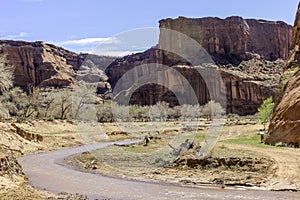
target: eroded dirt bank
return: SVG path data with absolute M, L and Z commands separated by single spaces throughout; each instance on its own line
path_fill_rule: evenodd
M 17 123 L 16 121 L 0 122 L 0 142 L 1 146 L 0 151 L 0 199 L 5 199 L 9 200 L 14 199 L 66 199 L 85 199 L 84 196 L 67 194 L 54 194 L 44 191 L 40 191 L 30 186 L 21 166 L 16 159 L 27 154 L 41 152 L 80 145 L 82 140 L 78 136 L 75 125 L 69 122 L 63 121 L 40 121 L 36 121 Z

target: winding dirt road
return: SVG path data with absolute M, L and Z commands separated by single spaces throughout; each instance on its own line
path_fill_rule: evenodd
M 282 190 L 289 189 L 300 190 L 300 149 L 284 148 L 262 148 L 251 146 L 244 145 L 226 144 L 229 148 L 238 149 L 242 149 L 250 151 L 254 151 L 260 153 L 262 153 L 275 161 L 274 174 L 270 175 L 268 182 L 266 186 L 267 187 L 274 190 Z
M 57 193 L 61 192 L 65 192 L 73 194 L 77 193 L 86 195 L 92 199 L 100 198 L 123 199 L 231 199 L 273 199 L 299 199 L 299 193 L 291 192 L 275 192 L 259 190 L 242 190 L 230 189 L 206 188 L 181 187 L 176 185 L 133 181 L 123 179 L 119 179 L 93 174 L 76 171 L 70 168 L 60 165 L 64 158 L 76 154 L 101 148 L 114 144 L 116 143 L 98 143 L 100 144 L 87 145 L 71 148 L 25 156 L 19 159 L 19 161 L 23 168 L 24 173 L 28 176 L 31 185 L 37 188 L 46 190 Z M 125 141 L 117 144 L 131 143 L 136 141 L 125 142 Z

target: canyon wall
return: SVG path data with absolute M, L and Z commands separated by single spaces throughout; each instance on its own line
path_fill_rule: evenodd
M 286 59 L 288 58 L 289 50 L 291 45 L 292 27 L 284 22 L 279 21 L 275 22 L 271 21 L 250 19 L 244 19 L 240 17 L 229 17 L 225 19 L 215 18 L 211 17 L 195 19 L 180 17 L 176 19 L 169 19 L 159 20 L 160 28 L 173 30 L 184 34 L 192 38 L 200 44 L 213 58 L 215 62 L 225 64 L 238 64 L 249 57 L 247 53 L 254 53 L 258 54 L 267 60 L 275 60 L 279 58 Z M 166 40 L 173 41 L 168 43 L 170 46 L 179 46 L 182 41 L 171 37 L 177 37 L 173 34 L 162 31 L 160 37 L 160 44 Z
M 156 72 L 150 70 L 154 67 L 150 65 L 142 65 L 142 67 L 136 67 L 132 69 L 127 73 L 122 72 L 123 74 L 121 83 L 117 83 L 118 90 L 122 87 L 124 87 L 120 89 L 125 91 L 133 85 L 138 85 L 142 87 L 133 89 L 136 89 L 131 98 L 129 103 L 143 105 L 151 105 L 161 101 L 169 102 L 171 106 L 182 104 L 182 102 L 189 103 L 193 103 L 193 92 L 194 92 L 198 102 L 202 105 L 206 104 L 211 99 L 217 99 L 226 103 L 226 108 L 228 113 L 233 113 L 243 115 L 255 114 L 263 100 L 271 96 L 275 96 L 276 84 L 267 83 L 273 75 L 268 75 L 263 78 L 263 75 L 256 74 L 257 77 L 233 70 L 224 69 L 220 68 L 215 71 L 197 67 L 184 65 L 175 65 L 164 70 L 160 70 Z M 224 85 L 216 80 L 216 74 L 219 74 Z M 214 90 L 212 90 L 214 94 L 211 94 L 207 86 L 208 84 Z M 178 97 L 186 98 L 181 102 L 179 102 Z M 190 87 L 185 86 L 185 81 L 186 79 Z M 206 78 L 206 82 L 202 77 L 204 74 Z M 225 86 L 224 91 L 221 90 L 222 86 Z M 151 81 L 157 82 L 154 85 Z M 145 82 L 144 77 L 148 77 Z M 283 61 L 280 66 L 283 67 Z M 261 81 L 257 80 L 259 76 Z M 126 103 L 121 101 L 119 102 Z
M 39 42 L 10 41 L 6 40 L 0 41 L 0 53 L 6 56 L 8 64 L 14 66 L 14 84 L 28 90 L 36 86 L 46 86 L 63 87 L 71 85 L 77 79 L 98 84 L 98 92 L 104 94 L 110 93 L 121 77 L 129 82 L 138 77 L 147 76 L 149 72 L 133 69 L 137 66 L 153 63 L 165 65 L 179 72 L 190 84 L 200 104 L 206 104 L 212 97 L 207 90 L 207 86 L 200 75 L 195 72 L 194 65 L 202 66 L 201 62 L 193 62 L 189 59 L 191 55 L 180 57 L 181 53 L 169 51 L 167 49 L 182 50 L 184 55 L 190 46 L 181 40 L 162 30 L 170 29 L 182 32 L 201 44 L 209 58 L 205 58 L 204 60 L 218 69 L 225 86 L 225 94 L 212 94 L 217 98 L 224 96 L 227 101 L 227 112 L 243 115 L 254 114 L 262 101 L 270 96 L 275 96 L 283 61 L 279 59 L 286 59 L 291 43 L 291 26 L 281 22 L 273 22 L 261 20 L 244 19 L 239 17 L 230 17 L 225 19 L 213 18 L 191 19 L 180 17 L 176 19 L 166 19 L 160 21 L 161 32 L 158 45 L 144 52 L 115 59 L 115 58 L 75 53 L 53 45 Z M 160 72 L 160 80 L 166 87 L 150 84 L 137 88 L 130 101 L 132 103 L 143 104 L 153 104 L 159 101 L 167 101 L 174 105 L 178 104 L 175 94 L 179 89 L 178 80 L 170 76 L 169 72 Z M 202 59 L 200 51 L 192 54 L 197 61 Z M 130 76 L 123 75 L 132 69 L 135 74 Z M 213 76 L 207 83 L 214 85 Z M 216 67 L 213 62 L 217 63 Z
M 292 47 L 290 52 L 290 56 L 286 65 L 285 70 L 282 76 L 281 80 L 282 96 L 275 110 L 274 115 L 269 127 L 268 138 L 266 139 L 266 143 L 276 145 L 276 144 L 287 145 L 298 147 L 300 147 L 300 48 L 300 2 L 299 4 L 294 25 L 293 32 Z
M 79 66 L 81 61 L 76 54 L 60 48 L 45 44 L 42 42 L 36 42 L 6 41 L 1 41 L 1 53 L 5 55 L 8 64 L 14 67 L 14 82 L 15 86 L 19 86 L 25 89 L 29 89 L 35 86 L 67 86 L 73 83 L 73 77 L 75 76 L 73 68 Z
M 51 44 L 47 44 L 40 41 L 36 42 L 14 41 L 8 40 L 0 40 L 0 54 L 4 55 L 5 58 L 8 65 L 13 66 L 14 72 L 14 85 L 22 88 L 28 90 L 38 86 L 45 87 L 64 87 L 72 85 L 75 79 L 83 80 L 89 82 L 94 82 L 99 83 L 99 90 L 105 92 L 110 90 L 110 86 L 107 81 L 108 79 L 101 68 L 101 65 L 108 65 L 114 58 L 83 54 L 77 54 Z M 94 66 L 90 64 L 90 61 L 97 62 L 99 66 Z
M 201 106 L 212 99 L 207 89 L 207 84 L 213 84 L 215 80 L 208 80 L 206 84 L 200 75 L 193 69 L 192 65 L 200 65 L 209 63 L 211 65 L 217 64 L 218 72 L 222 77 L 225 87 L 225 94 L 214 95 L 214 98 L 218 98 L 223 95 L 227 98 L 227 112 L 242 115 L 255 114 L 258 108 L 265 99 L 271 96 L 275 97 L 280 76 L 284 63 L 281 59 L 286 59 L 288 55 L 288 50 L 291 44 L 291 39 L 292 27 L 282 22 L 273 22 L 261 20 L 244 19 L 240 17 L 232 17 L 224 19 L 214 18 L 189 19 L 180 16 L 178 19 L 167 19 L 159 21 L 161 30 L 158 45 L 142 53 L 132 55 L 117 59 L 105 70 L 113 89 L 120 78 L 124 79 L 128 79 L 128 83 L 148 74 L 150 70 L 136 70 L 137 66 L 153 63 L 159 63 L 173 68 L 178 71 L 187 79 L 194 91 Z M 169 88 L 174 88 L 180 81 L 170 76 L 168 72 L 162 74 L 164 86 L 151 84 L 142 87 L 136 90 L 131 99 L 131 103 L 144 105 L 153 104 L 159 101 L 168 101 L 172 106 L 179 103 L 174 92 Z M 206 52 L 200 49 L 191 47 L 191 42 L 187 40 L 179 34 L 167 30 L 171 29 L 182 33 L 192 38 L 200 44 Z M 124 76 L 129 70 L 133 71 L 129 76 Z M 213 59 L 207 58 L 208 54 Z M 194 53 L 189 50 L 197 50 Z M 182 53 L 177 56 L 178 52 Z

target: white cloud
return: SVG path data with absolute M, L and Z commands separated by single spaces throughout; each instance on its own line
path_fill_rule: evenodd
M 25 32 L 20 32 L 19 34 L 7 35 L 6 34 L 5 38 L 12 39 L 20 39 L 28 37 L 28 34 Z
M 118 41 L 114 38 L 86 38 L 82 39 L 76 40 L 71 40 L 67 41 L 59 42 L 56 44 L 63 45 L 82 45 L 80 46 L 90 45 L 109 44 L 115 43 Z
M 102 55 L 106 55 L 117 56 L 131 54 L 128 50 L 121 47 L 118 45 L 122 42 L 117 38 L 116 37 L 100 38 L 101 37 L 93 38 L 85 38 L 74 40 L 73 38 L 76 36 L 72 36 L 70 40 L 58 42 L 50 42 L 48 43 L 53 43 L 59 46 L 61 46 L 69 50 L 77 52 L 98 54 L 99 53 Z
M 19 37 L 27 37 L 29 35 L 25 32 L 20 32 L 19 35 Z
M 23 0 L 21 1 L 28 2 L 42 2 L 46 0 Z
M 55 42 L 50 42 L 67 49 L 78 53 L 82 52 L 86 53 L 90 53 L 99 55 L 120 56 L 124 56 L 130 54 L 144 51 L 152 46 L 156 45 L 158 42 L 159 31 L 151 29 L 144 30 L 135 30 L 119 34 L 112 37 L 102 38 L 104 37 L 82 38 L 76 39 L 76 36 L 73 35 L 69 37 L 69 39 L 65 41 Z
M 89 52 L 88 53 L 99 55 L 110 56 L 118 57 L 121 57 L 132 54 L 140 52 L 141 51 L 96 51 L 98 50 Z

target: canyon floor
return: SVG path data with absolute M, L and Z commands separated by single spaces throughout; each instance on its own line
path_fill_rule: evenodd
M 169 145 L 178 132 L 178 124 L 170 124 L 163 132 L 155 133 L 151 136 L 152 140 L 146 146 L 144 141 L 132 145 L 112 146 L 94 151 L 84 153 L 79 156 L 69 157 L 65 162 L 66 165 L 72 165 L 77 170 L 111 176 L 143 181 L 165 182 L 179 184 L 184 186 L 188 185 L 193 186 L 214 185 L 218 187 L 257 188 L 271 190 L 275 190 L 300 191 L 300 149 L 296 149 L 285 147 L 280 147 L 268 146 L 261 143 L 259 134 L 263 126 L 256 124 L 241 123 L 241 125 L 236 125 L 224 126 L 221 134 L 215 147 L 209 154 L 207 158 L 202 159 L 198 156 L 201 144 L 203 143 L 207 129 L 196 130 L 193 139 L 193 144 L 191 148 L 182 154 L 169 157 L 167 154 L 173 154 L 180 149 L 167 150 Z
M 30 186 L 15 158 L 28 154 L 35 153 L 76 146 L 93 141 L 106 141 L 111 140 L 115 141 L 129 139 L 144 139 L 145 135 L 151 137 L 149 142 L 146 146 L 144 141 L 130 145 L 113 146 L 69 157 L 64 161 L 64 165 L 71 166 L 77 170 L 93 173 L 97 173 L 113 177 L 120 177 L 128 179 L 156 182 L 165 182 L 188 186 L 214 185 L 221 188 L 227 187 L 299 191 L 300 187 L 300 149 L 268 146 L 260 143 L 259 133 L 263 127 L 252 119 L 243 119 L 228 123 L 222 128 L 222 132 L 215 147 L 210 153 L 207 159 L 201 159 L 196 155 L 205 139 L 205 134 L 208 129 L 208 122 L 204 120 L 197 124 L 200 128 L 185 129 L 191 133 L 193 144 L 190 149 L 179 155 L 169 157 L 165 155 L 176 151 L 176 145 L 170 150 L 171 141 L 179 134 L 183 124 L 179 122 L 166 122 L 160 131 L 153 131 L 137 130 L 128 134 L 120 129 L 117 125 L 112 123 L 100 124 L 83 123 L 79 125 L 68 121 L 36 121 L 19 123 L 15 122 L 0 122 L 1 130 L 1 154 L 0 177 L 1 181 L 0 188 L 0 199 L 85 199 L 85 196 L 66 194 L 53 194 L 49 192 L 38 190 Z M 140 127 L 147 127 L 146 123 L 140 123 Z M 100 135 L 98 127 L 102 127 Z M 191 128 L 196 126 L 192 123 Z

